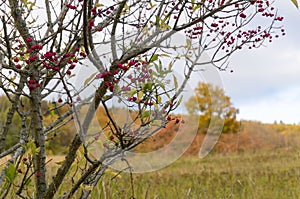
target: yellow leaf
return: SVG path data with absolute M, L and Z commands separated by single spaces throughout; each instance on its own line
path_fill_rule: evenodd
M 24 5 L 30 10 L 32 10 L 33 6 L 35 6 L 35 2 L 31 2 L 26 0 L 23 0 Z
M 125 3 L 124 9 L 126 10 L 130 10 L 130 7 L 126 4 Z
M 104 4 L 98 3 L 94 5 L 96 6 L 94 7 L 100 7 L 104 6 Z
M 81 51 L 85 53 L 85 49 L 84 46 L 82 46 L 80 47 Z
M 92 74 L 85 80 L 84 85 L 85 86 L 96 76 L 97 72 L 96 72 Z
M 108 169 L 104 172 L 107 174 L 110 174 L 117 177 L 118 178 L 122 178 L 122 177 L 119 173 L 115 172 L 110 169 Z
M 93 190 L 94 187 L 90 185 L 82 185 L 83 189 L 86 190 L 91 190 L 89 191 Z
M 141 90 L 138 94 L 138 100 L 140 101 L 142 98 L 144 94 Z
M 157 103 L 160 104 L 161 104 L 162 100 L 161 96 L 158 95 L 157 98 Z
M 298 5 L 298 4 L 297 0 L 291 0 L 294 5 L 298 8 L 299 8 Z
M 65 162 L 63 161 L 58 161 L 60 162 L 54 162 L 58 165 L 61 165 Z

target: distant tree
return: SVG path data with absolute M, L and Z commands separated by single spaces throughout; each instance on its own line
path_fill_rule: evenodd
M 238 115 L 238 110 L 232 104 L 229 96 L 226 96 L 224 90 L 221 88 L 208 83 L 199 82 L 197 87 L 195 89 L 195 95 L 190 98 L 185 104 L 185 105 L 190 115 L 199 115 L 199 129 L 202 133 L 206 133 L 212 118 L 224 121 L 224 125 L 222 133 L 236 133 L 239 128 L 239 124 L 236 118 L 237 113 Z

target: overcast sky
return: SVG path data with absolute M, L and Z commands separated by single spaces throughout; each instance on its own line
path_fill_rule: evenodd
M 235 107 L 240 109 L 239 119 L 254 120 L 258 120 L 263 122 L 272 123 L 276 120 L 278 122 L 281 120 L 286 123 L 300 123 L 300 33 L 300 10 L 296 9 L 290 0 L 277 0 L 280 15 L 285 17 L 284 25 L 287 35 L 260 49 L 252 50 L 246 50 L 233 55 L 230 61 L 230 67 L 235 71 L 232 73 L 221 73 L 225 91 L 230 96 Z
M 256 120 L 269 123 L 278 122 L 281 120 L 286 123 L 300 123 L 300 33 L 300 10 L 297 10 L 290 0 L 277 0 L 279 10 L 279 14 L 285 17 L 283 24 L 286 31 L 286 36 L 276 40 L 265 47 L 254 50 L 243 50 L 235 54 L 231 57 L 229 67 L 235 72 L 220 72 L 223 87 L 228 95 L 230 96 L 235 107 L 239 108 L 240 112 L 238 118 L 248 120 Z

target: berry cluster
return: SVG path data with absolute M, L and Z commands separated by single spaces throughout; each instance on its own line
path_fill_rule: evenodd
M 223 16 L 222 19 L 215 16 L 213 20 L 209 25 L 207 22 L 203 22 L 185 31 L 186 35 L 191 39 L 201 39 L 206 42 L 203 48 L 213 48 L 213 46 L 219 45 L 221 50 L 228 54 L 237 49 L 242 49 L 242 45 L 247 45 L 249 49 L 255 48 L 260 46 L 263 41 L 267 40 L 271 43 L 273 38 L 278 38 L 285 35 L 285 30 L 280 28 L 281 32 L 271 31 L 272 27 L 268 27 L 263 30 L 261 26 L 257 26 L 256 28 L 245 30 L 242 29 L 254 16 L 260 14 L 262 17 L 269 18 L 274 21 L 282 21 L 284 17 L 277 16 L 274 7 L 271 7 L 268 0 L 262 1 L 257 1 L 253 0 L 249 2 L 254 9 L 254 14 L 248 16 L 243 10 L 246 5 L 241 5 L 237 3 L 234 6 L 238 13 L 234 19 L 234 22 L 229 22 L 232 21 L 232 17 Z
M 66 75 L 71 75 L 72 73 L 71 71 L 75 68 L 77 63 L 80 58 L 85 58 L 86 56 L 85 52 L 81 51 L 78 47 L 73 50 L 72 53 L 66 52 L 68 53 L 59 54 L 55 52 L 49 51 L 43 52 L 43 46 L 37 43 L 34 43 L 34 40 L 31 38 L 27 38 L 23 41 L 25 41 L 27 45 L 25 45 L 19 40 L 16 41 L 20 43 L 15 49 L 18 55 L 13 58 L 13 62 L 15 63 L 15 68 L 19 70 L 23 68 L 27 70 L 29 64 L 37 68 L 44 69 L 50 72 L 50 71 L 57 72 L 63 69 Z M 28 89 L 33 90 L 41 86 L 38 82 L 32 82 L 35 80 L 31 79 L 28 82 Z

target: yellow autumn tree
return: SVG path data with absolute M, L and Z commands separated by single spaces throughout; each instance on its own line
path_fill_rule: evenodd
M 213 84 L 207 83 L 199 82 L 195 90 L 195 94 L 185 103 L 188 113 L 191 115 L 199 116 L 199 132 L 206 133 L 210 123 L 211 119 L 215 119 L 215 121 L 224 121 L 224 125 L 223 128 L 222 133 L 234 133 L 238 132 L 239 128 L 239 124 L 236 119 L 236 115 L 238 114 L 239 110 L 235 108 L 230 100 L 230 97 L 225 95 L 225 93 L 223 89 L 217 86 L 211 85 Z

